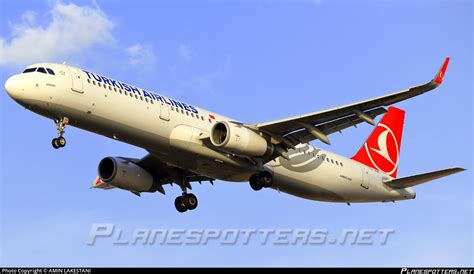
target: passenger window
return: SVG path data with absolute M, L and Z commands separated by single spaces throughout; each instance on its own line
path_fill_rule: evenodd
M 330 162 L 329 158 L 326 158 L 327 162 Z
M 141 95 L 140 97 L 141 101 L 143 101 L 143 97 Z
M 90 79 L 87 79 L 87 81 L 90 85 L 91 82 Z
M 34 68 L 28 68 L 23 71 L 23 73 L 26 73 L 35 72 L 37 68 L 36 67 Z
M 101 87 L 101 83 L 98 82 L 98 86 Z
M 181 109 L 181 113 L 184 114 L 184 110 Z
M 122 94 L 122 90 L 120 89 L 119 88 L 119 93 Z
M 135 94 L 135 98 L 138 99 L 138 95 Z
M 40 67 L 37 69 L 37 72 L 41 72 L 42 73 L 47 74 L 46 70 L 44 69 L 46 68 Z
M 96 85 L 96 83 L 97 82 L 93 81 L 93 85 Z
M 333 163 L 334 165 L 334 160 L 332 159 L 331 158 L 331 163 Z
M 204 121 L 204 117 L 202 116 L 201 115 L 201 120 Z
M 109 86 L 109 90 L 112 90 L 112 88 L 113 87 Z
M 154 104 L 154 101 L 152 100 L 150 100 L 151 104 Z
M 343 163 L 342 162 L 340 163 L 341 167 L 343 167 Z
M 129 93 L 130 97 L 134 98 L 133 97 L 133 94 L 131 93 Z
M 145 97 L 145 100 L 148 104 L 149 101 L 147 97 Z
M 52 69 L 48 68 L 46 68 L 47 72 L 51 75 L 55 75 L 54 71 Z

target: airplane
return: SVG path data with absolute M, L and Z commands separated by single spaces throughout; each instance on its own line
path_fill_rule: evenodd
M 460 166 L 401 178 L 397 176 L 405 111 L 390 105 L 425 93 L 441 85 L 450 59 L 448 57 L 432 80 L 424 84 L 379 97 L 321 111 L 268 122 L 250 124 L 238 121 L 152 91 L 143 89 L 105 76 L 65 64 L 41 63 L 30 65 L 21 73 L 10 77 L 5 83 L 5 90 L 12 99 L 27 109 L 54 121 L 58 136 L 51 141 L 55 150 L 66 146 L 65 129 L 69 125 L 145 149 L 149 153 L 141 159 L 125 157 L 105 157 L 98 163 L 98 176 L 93 180 L 92 187 L 105 190 L 122 189 L 139 196 L 145 192 L 158 192 L 165 194 L 164 186 L 177 184 L 183 193 L 175 199 L 175 207 L 180 213 L 195 209 L 198 204 L 197 196 L 187 191 L 192 189 L 191 183 L 218 180 L 234 182 L 248 182 L 254 191 L 269 188 L 309 200 L 344 203 L 387 202 L 415 199 L 416 193 L 411 187 L 465 170 Z M 372 133 L 353 157 L 349 158 L 312 146 L 309 142 L 317 140 L 330 145 L 328 135 L 365 122 L 375 127 Z M 381 121 L 377 124 L 373 119 L 383 114 Z

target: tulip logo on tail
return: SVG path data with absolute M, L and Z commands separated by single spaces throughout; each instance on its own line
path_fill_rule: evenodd
M 371 144 L 365 143 L 364 146 L 367 154 L 373 167 L 388 174 L 388 175 L 392 175 L 398 166 L 399 152 L 398 148 L 398 144 L 394 135 L 390 128 L 383 124 L 379 124 L 377 128 L 380 132 L 378 136 L 376 144 Z
M 399 161 L 399 157 L 405 112 L 403 110 L 393 107 L 389 107 L 388 111 L 374 130 L 361 148 L 352 159 L 385 173 L 394 178 L 396 177 Z
M 448 58 L 450 57 L 446 58 L 444 63 L 443 64 L 441 68 L 437 74 L 434 79 L 434 82 L 439 85 L 443 82 L 443 78 L 445 74 L 450 58 Z

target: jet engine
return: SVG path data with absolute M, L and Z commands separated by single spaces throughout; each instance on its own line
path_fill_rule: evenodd
M 224 151 L 245 156 L 262 156 L 270 154 L 273 152 L 273 145 L 267 141 L 264 137 L 242 125 L 229 122 L 223 121 L 215 124 L 211 130 L 210 139 L 212 145 Z
M 117 157 L 106 157 L 100 161 L 98 168 L 98 174 L 101 180 L 106 183 L 119 188 L 131 191 L 140 192 L 155 192 L 153 175 L 144 169 L 132 162 L 126 159 Z

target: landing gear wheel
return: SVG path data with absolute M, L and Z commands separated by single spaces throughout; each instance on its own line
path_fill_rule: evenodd
M 53 148 L 58 149 L 60 148 L 60 146 L 58 142 L 58 140 L 59 139 L 56 138 L 52 139 L 52 144 Z
M 258 182 L 261 186 L 266 187 L 271 187 L 273 184 L 273 178 L 271 174 L 269 172 L 265 171 L 258 174 Z
M 62 137 L 57 138 L 56 141 L 56 142 L 59 146 L 60 147 L 64 147 L 66 144 L 66 140 L 65 138 L 61 136 Z
M 187 211 L 187 207 L 184 203 L 184 196 L 178 196 L 175 200 L 175 206 L 178 212 L 183 213 Z
M 253 190 L 258 191 L 262 189 L 264 187 L 254 182 L 250 182 L 250 185 Z
M 256 177 L 256 175 L 252 175 L 249 180 L 250 187 L 254 190 L 257 191 L 261 190 L 264 187 L 262 186 L 258 183 L 257 175 Z
M 59 119 L 55 119 L 54 122 L 56 126 L 58 134 L 59 137 L 52 140 L 52 144 L 55 149 L 57 149 L 65 146 L 66 144 L 66 140 L 63 136 L 65 130 L 64 130 L 66 126 L 69 122 L 69 120 L 67 117 L 63 117 Z
M 183 200 L 184 205 L 188 208 L 186 209 L 192 210 L 196 209 L 198 205 L 198 201 L 196 196 L 193 194 L 185 194 Z

